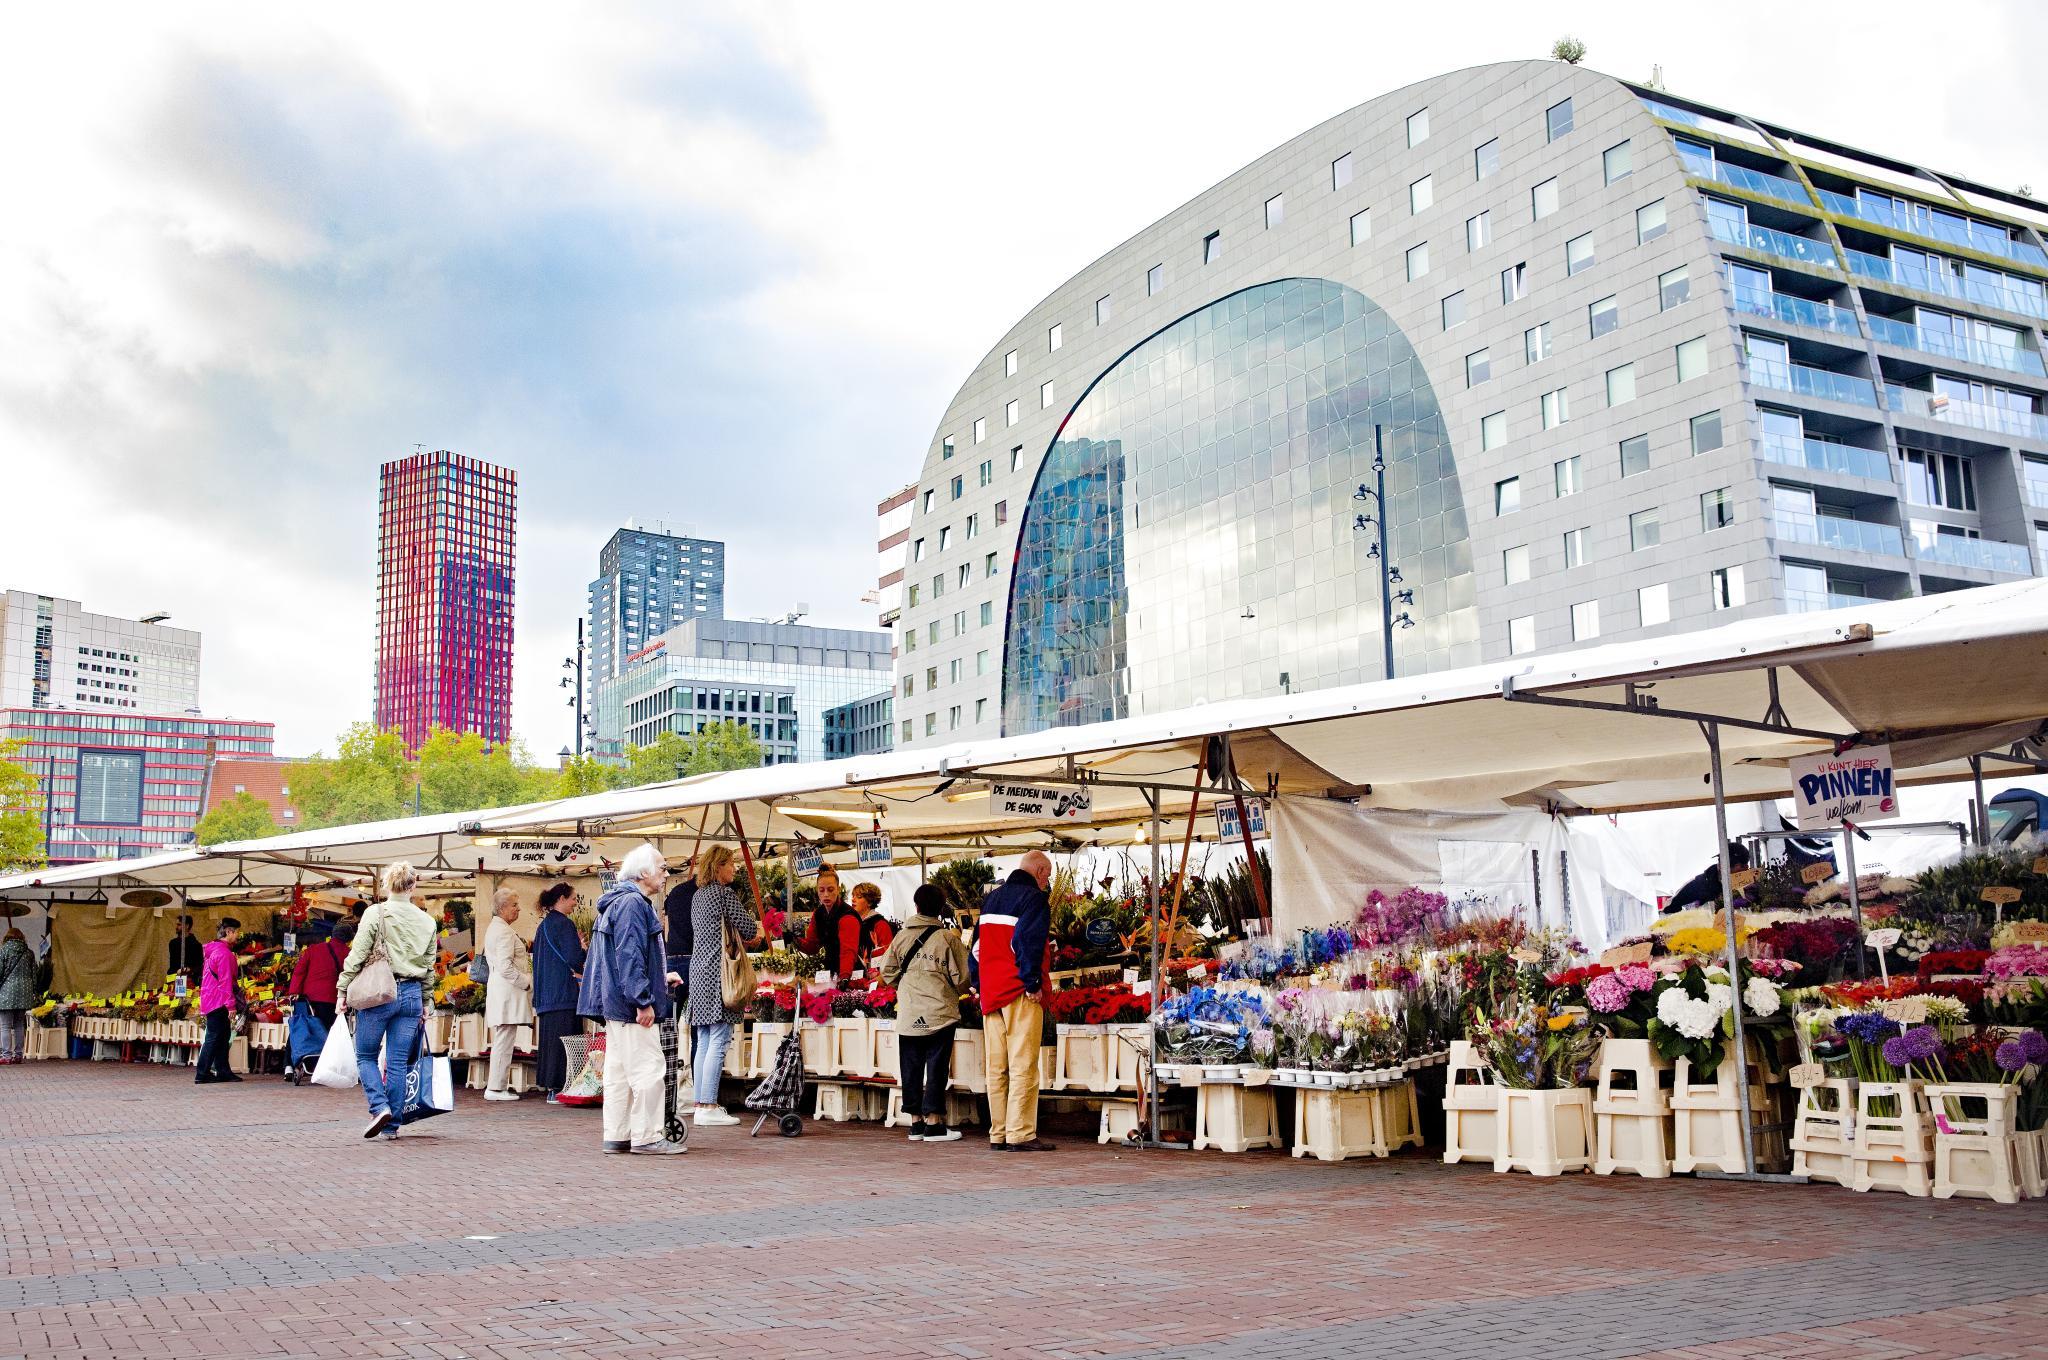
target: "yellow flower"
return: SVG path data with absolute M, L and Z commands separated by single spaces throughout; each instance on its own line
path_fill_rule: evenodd
M 1666 942 L 1668 949 L 1675 953 L 1685 953 L 1709 956 L 1718 955 L 1725 952 L 1728 942 L 1724 932 L 1710 927 L 1695 926 L 1680 930 L 1670 935 Z
M 1548 1022 L 1549 1029 L 1553 1032 L 1560 1032 L 1574 1025 L 1576 1017 L 1567 1014 L 1552 1017 Z

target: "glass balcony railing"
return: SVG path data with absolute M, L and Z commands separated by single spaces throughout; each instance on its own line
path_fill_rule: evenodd
M 1737 310 L 1853 337 L 1861 337 L 1854 312 L 1847 308 L 1764 289 L 1738 285 L 1733 292 Z
M 1893 526 L 1822 514 L 1806 515 L 1780 511 L 1774 516 L 1778 537 L 1792 542 L 1877 555 L 1900 557 L 1905 555 L 1900 529 Z
M 2048 508 L 2048 484 L 2029 479 L 2024 483 L 2026 503 L 2037 508 Z
M 1705 128 L 1706 124 L 1698 115 L 1661 101 L 1642 95 L 1642 102 L 1654 116 L 1665 121 L 1697 128 Z
M 1726 243 L 1818 267 L 1835 268 L 1839 265 L 1832 248 L 1827 242 L 1799 236 L 1772 228 L 1731 221 L 1723 217 L 1710 214 L 1711 231 L 1716 238 Z
M 1882 602 L 1881 598 L 1831 589 L 1826 591 L 1803 590 L 1794 588 L 1787 591 L 1787 612 L 1820 612 L 1833 609 L 1861 607 Z
M 2048 255 L 2032 243 L 2011 238 L 2004 229 L 1949 213 L 1937 214 L 1932 208 L 1916 205 L 1902 210 L 1895 199 L 1860 198 L 1820 188 L 1818 192 L 1824 207 L 1845 216 L 1934 240 L 2040 267 L 2048 267 Z
M 1886 384 L 1886 403 L 1889 409 L 1911 416 L 1957 424 L 1976 429 L 2048 441 L 2048 420 L 2037 414 L 2014 410 L 1987 403 L 1974 402 L 1892 384 Z
M 1803 185 L 1791 179 L 1730 164 L 1697 154 L 1681 151 L 1681 158 L 1688 173 L 1736 189 L 1781 201 L 1811 211 L 1815 205 Z
M 1746 364 L 1752 381 L 1781 390 L 1834 401 L 1871 406 L 1877 405 L 1878 401 L 1874 384 L 1868 379 L 1798 364 L 1787 364 L 1751 355 Z
M 1869 320 L 1874 337 L 1881 341 L 1979 365 L 2035 376 L 2048 376 L 2039 353 L 2017 345 L 2007 346 L 1872 315 Z
M 1765 434 L 1759 447 L 1765 458 L 1780 464 L 1887 482 L 1893 479 L 1887 455 L 1882 451 L 1809 438 L 1801 439 Z
M 1913 542 L 1913 556 L 1920 560 L 1950 566 L 2021 575 L 2032 574 L 2031 561 L 2027 547 L 2006 542 L 1948 534 L 1936 534 L 1928 538 L 1916 538 Z
M 1919 265 L 1851 249 L 1845 250 L 1851 272 L 1882 282 L 2030 316 L 2048 319 L 2048 291 L 2016 283 L 2008 285 L 1969 275 L 1958 277 L 1946 270 L 1929 270 Z M 1980 269 L 1977 274 L 1992 272 Z

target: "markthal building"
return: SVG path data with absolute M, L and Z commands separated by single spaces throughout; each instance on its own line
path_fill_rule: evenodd
M 966 378 L 932 436 L 906 537 L 895 683 L 898 746 L 1014 733 L 1382 678 L 1389 633 L 1395 672 L 1406 675 L 1604 639 L 1694 629 L 1749 615 L 1849 606 L 2032 575 L 2048 542 L 2048 425 L 2041 328 L 2048 315 L 2048 214 L 2023 196 L 1562 63 L 1525 61 L 1458 71 L 1371 100 L 1282 145 L 1109 251 L 1019 319 Z

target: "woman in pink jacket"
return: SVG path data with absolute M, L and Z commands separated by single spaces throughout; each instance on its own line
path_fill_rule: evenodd
M 197 1061 L 196 1083 L 237 1082 L 244 1079 L 230 1071 L 231 1019 L 238 992 L 238 965 L 232 947 L 239 933 L 240 922 L 233 918 L 221 918 L 216 939 L 204 945 L 200 997 L 200 1005 L 205 1021 L 205 1030 Z

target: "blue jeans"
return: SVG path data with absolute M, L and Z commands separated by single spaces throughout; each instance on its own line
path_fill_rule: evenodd
M 731 1039 L 732 1027 L 730 1023 L 693 1026 L 694 1044 L 691 1059 L 695 1102 L 699 1105 L 713 1105 L 718 1104 L 723 1063 Z
M 382 1005 L 357 1013 L 354 1039 L 359 1076 L 372 1116 L 388 1112 L 393 1115 L 392 1129 L 403 1122 L 403 1097 L 422 1022 L 422 992 L 419 980 L 399 979 L 396 998 Z M 380 1070 L 380 1050 L 385 1050 L 383 1065 Z M 387 1092 L 396 1094 L 395 1106 Z

